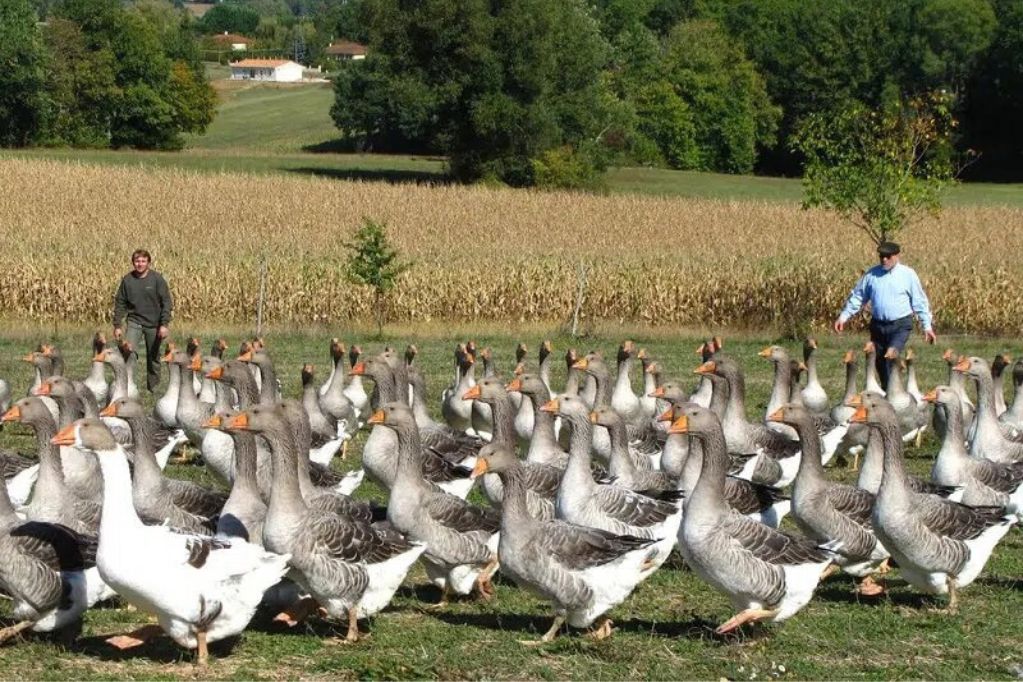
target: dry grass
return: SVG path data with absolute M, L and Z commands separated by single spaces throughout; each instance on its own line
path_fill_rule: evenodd
M 128 254 L 139 245 L 151 250 L 175 293 L 178 320 L 235 324 L 253 319 L 260 258 L 269 258 L 267 321 L 278 324 L 369 320 L 371 300 L 344 280 L 345 241 L 364 216 L 386 221 L 400 250 L 416 262 L 390 301 L 390 319 L 409 322 L 473 319 L 499 321 L 566 320 L 572 312 L 578 262 L 590 267 L 583 315 L 589 319 L 707 327 L 802 327 L 831 321 L 860 270 L 874 258 L 866 240 L 829 215 L 776 204 L 624 196 L 604 197 L 449 186 L 437 187 L 87 166 L 44 161 L 0 161 L 0 291 L 0 317 L 43 321 L 54 318 L 90 322 L 107 318 L 117 278 L 128 269 Z M 955 208 L 904 235 L 907 259 L 922 276 L 941 330 L 1018 333 L 1023 316 L 1023 265 L 1023 210 L 1006 208 Z

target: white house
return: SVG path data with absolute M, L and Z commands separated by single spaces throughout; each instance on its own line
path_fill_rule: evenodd
M 232 80 L 255 80 L 279 82 L 297 82 L 302 80 L 303 66 L 291 60 L 277 59 L 244 59 L 230 64 Z

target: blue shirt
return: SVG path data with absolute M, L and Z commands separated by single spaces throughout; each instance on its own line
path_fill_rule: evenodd
M 839 317 L 839 321 L 845 322 L 860 310 L 865 301 L 870 300 L 873 318 L 882 321 L 893 321 L 916 313 L 925 332 L 931 330 L 932 318 L 929 308 L 929 303 L 918 276 L 912 268 L 899 263 L 890 270 L 886 270 L 879 264 L 865 273 L 853 289 Z

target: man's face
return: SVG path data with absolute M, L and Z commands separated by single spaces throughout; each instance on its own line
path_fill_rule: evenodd
M 133 259 L 133 264 L 134 272 L 139 275 L 145 275 L 149 268 L 150 260 L 144 256 L 138 256 Z
M 899 254 L 894 254 L 889 256 L 880 255 L 879 257 L 881 265 L 886 271 L 890 271 L 899 261 Z

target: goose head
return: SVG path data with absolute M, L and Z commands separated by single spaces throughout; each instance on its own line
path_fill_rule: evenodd
M 78 420 L 61 430 L 49 441 L 55 445 L 71 446 L 95 452 L 107 452 L 114 451 L 119 449 L 117 442 L 107 426 L 101 420 L 94 418 L 86 418 Z
M 528 353 L 528 348 L 526 344 L 522 342 L 519 342 L 516 347 L 515 354 L 515 359 L 516 365 L 523 363 L 525 358 Z
M 855 354 L 852 350 L 847 350 L 843 356 L 843 363 L 848 366 L 849 365 L 855 366 L 857 363 L 857 358 Z
M 406 365 L 411 366 L 418 354 L 418 347 L 414 344 L 409 344 L 406 348 L 404 354 Z
M 507 395 L 507 391 L 503 382 L 497 376 L 482 378 L 478 383 L 463 394 L 462 400 L 478 400 L 485 403 L 492 404 L 500 400 Z
M 201 342 L 198 337 L 191 337 L 187 339 L 185 352 L 191 357 L 197 354 L 200 350 Z
M 818 349 L 818 341 L 813 337 L 807 337 L 804 342 L 803 347 L 803 353 L 804 361 L 808 360 L 813 353 Z
M 698 437 L 713 433 L 722 429 L 720 422 L 712 412 L 694 403 L 686 403 L 676 408 L 676 418 L 667 431 L 671 434 L 686 434 Z
M 930 403 L 943 405 L 947 407 L 954 404 L 958 405 L 960 401 L 958 396 L 954 390 L 949 386 L 945 385 L 939 385 L 923 396 L 923 400 Z
M 649 394 L 650 397 L 659 398 L 673 402 L 684 402 L 688 400 L 688 395 L 683 387 L 679 383 L 672 381 L 662 383 L 659 387 Z
M 622 417 L 609 407 L 599 407 L 589 412 L 589 419 L 592 424 L 607 427 L 616 426 L 622 422 Z
M 211 354 L 212 356 L 222 360 L 225 352 L 227 348 L 227 344 L 226 340 L 222 338 L 218 338 L 211 346 Z
M 538 359 L 541 364 L 545 361 L 548 356 L 552 353 L 553 349 L 552 342 L 548 339 L 544 339 L 540 345 L 538 351 Z
M 345 356 L 346 350 L 345 345 L 336 337 L 331 339 L 329 346 L 330 357 L 335 364 Z
M 510 382 L 505 387 L 506 391 L 513 392 L 518 392 L 526 395 L 533 396 L 540 394 L 546 394 L 548 391 L 539 376 L 531 373 L 523 373 L 518 375 Z
M 994 358 L 991 364 L 991 371 L 994 376 L 1000 375 L 1011 362 L 1011 357 L 1004 353 L 999 353 Z
M 0 422 L 18 422 L 33 426 L 48 423 L 53 423 L 52 415 L 44 402 L 37 397 L 28 397 L 17 400 L 0 418 Z
M 475 465 L 471 474 L 471 478 L 475 479 L 487 473 L 503 474 L 521 466 L 521 462 L 507 445 L 498 442 L 485 444 L 478 453 Z
M 969 357 L 961 356 L 958 361 L 952 368 L 956 371 L 968 375 L 977 380 L 985 375 L 990 376 L 991 372 L 990 368 L 985 360 L 976 356 Z
M 814 429 L 813 415 L 802 405 L 790 402 L 783 405 L 767 416 L 767 421 L 785 424 L 790 426 Z
M 570 396 L 560 396 L 559 398 L 551 400 L 544 404 L 541 408 L 544 411 L 556 414 L 574 423 L 589 423 L 589 409 L 584 401 L 578 397 Z
M 788 362 L 789 360 L 789 355 L 787 351 L 784 347 L 777 345 L 770 345 L 761 350 L 758 355 L 763 358 L 768 359 L 775 363 Z
M 886 427 L 898 429 L 898 418 L 890 403 L 883 396 L 870 392 L 863 392 L 848 402 L 857 408 L 850 420 L 853 423 L 861 423 L 873 428 L 881 428 Z
M 94 335 L 92 343 L 94 356 L 102 351 L 106 346 L 107 340 L 105 334 L 99 331 L 97 331 Z
M 361 346 L 354 344 L 350 347 L 348 353 L 348 357 L 350 366 L 354 366 L 359 360 L 362 354 Z
M 603 358 L 602 354 L 597 351 L 591 351 L 582 358 L 574 363 L 572 367 L 576 369 L 582 370 L 594 377 L 609 376 L 609 371 Z
M 127 419 L 140 418 L 147 415 L 142 404 L 137 398 L 124 397 L 116 400 L 107 405 L 99 414 L 103 417 L 117 417 Z
M 224 432 L 230 432 L 227 425 L 233 418 L 239 414 L 238 410 L 230 409 L 224 409 L 216 413 L 201 424 L 201 428 L 205 428 L 215 429 Z
M 632 340 L 625 340 L 620 345 L 617 352 L 617 360 L 619 363 L 636 356 L 638 349 Z
M 74 387 L 71 381 L 61 376 L 51 376 L 45 380 L 31 392 L 35 396 L 49 396 L 57 398 L 66 398 L 75 394 Z
M 416 428 L 414 417 L 410 407 L 405 403 L 398 401 L 393 401 L 383 405 L 373 413 L 367 421 L 370 424 L 384 426 L 397 431 L 407 430 L 411 430 Z
M 239 412 L 229 419 L 224 419 L 227 431 L 248 431 L 256 433 L 265 433 L 276 432 L 290 435 L 290 428 L 281 405 L 256 405 L 245 410 Z
M 301 380 L 303 388 L 306 388 L 313 384 L 315 378 L 314 365 L 307 363 L 302 366 L 301 373 Z

